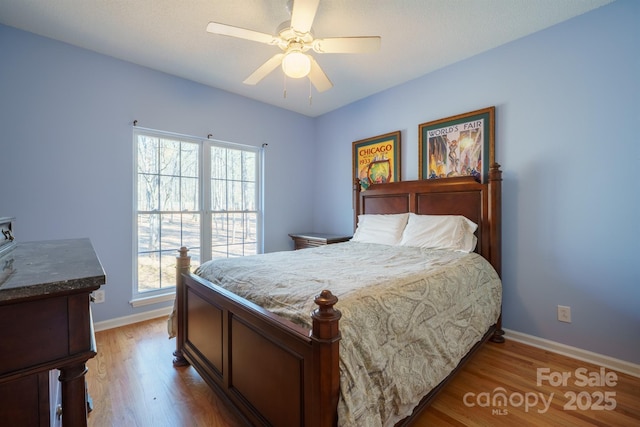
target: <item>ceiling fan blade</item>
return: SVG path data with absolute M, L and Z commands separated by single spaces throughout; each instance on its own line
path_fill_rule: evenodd
M 262 65 L 247 78 L 245 79 L 243 83 L 251 85 L 255 85 L 259 82 L 281 64 L 284 56 L 283 52 L 273 56 Z
M 369 53 L 379 51 L 381 44 L 381 38 L 378 36 L 366 36 L 362 37 L 344 37 L 317 39 L 313 42 L 312 47 L 315 52 L 322 53 Z
M 314 18 L 316 14 L 319 3 L 319 0 L 294 0 L 291 16 L 291 27 L 296 31 L 303 34 L 309 32 L 313 23 Z
M 314 58 L 310 55 L 309 55 L 311 62 L 311 69 L 308 75 L 308 77 L 318 92 L 322 92 L 327 90 L 333 87 L 332 83 L 321 68 Z
M 211 33 L 235 37 L 258 42 L 273 45 L 278 43 L 279 39 L 275 36 L 239 27 L 213 22 L 209 22 L 206 30 Z

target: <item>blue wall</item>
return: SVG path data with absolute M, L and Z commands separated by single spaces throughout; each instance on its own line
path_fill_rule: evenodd
M 352 232 L 351 171 L 352 141 L 396 130 L 402 130 L 402 175 L 405 180 L 417 178 L 418 124 L 492 105 L 496 106 L 496 158 L 503 166 L 503 235 L 504 327 L 640 364 L 640 186 L 635 173 L 640 163 L 640 146 L 634 137 L 640 120 L 640 29 L 640 2 L 619 0 L 610 5 L 313 119 L 224 92 L 0 25 L 0 119 L 2 164 L 0 168 L 0 215 L 17 216 L 16 232 L 21 241 L 90 236 L 108 274 L 107 303 L 93 307 L 96 322 L 159 307 L 130 307 L 132 267 L 132 120 L 137 119 L 141 126 L 194 135 L 212 134 L 219 139 L 253 145 L 269 143 L 266 160 L 266 251 L 291 249 L 288 232 L 310 230 L 344 233 Z M 556 305 L 571 305 L 573 322 L 567 325 L 556 320 Z M 319 181 L 306 179 L 328 169 Z
M 418 179 L 418 124 L 492 105 L 496 106 L 496 160 L 503 165 L 503 236 L 504 326 L 510 329 L 640 364 L 640 145 L 637 135 L 640 117 L 640 1 L 618 1 L 600 9 L 448 67 L 320 117 L 317 122 L 316 147 L 319 164 L 335 164 L 335 174 L 326 176 L 318 186 L 314 222 L 318 230 L 345 232 L 352 230 L 351 163 L 352 141 L 397 130 L 402 130 L 402 179 Z M 557 322 L 557 305 L 569 305 L 572 310 L 572 324 Z
M 312 229 L 312 197 L 303 178 L 314 166 L 312 157 L 314 121 L 307 117 L 155 71 L 4 26 L 0 26 L 0 157 L 0 216 L 16 216 L 16 233 L 18 241 L 26 241 L 86 237 L 90 237 L 107 273 L 106 302 L 93 307 L 95 321 L 117 318 L 168 305 L 164 303 L 134 309 L 129 303 L 132 297 L 133 169 L 132 121 L 137 119 L 140 126 L 205 137 L 211 132 L 216 139 L 257 146 L 268 142 L 265 159 L 265 251 L 287 250 L 293 247 L 287 233 Z

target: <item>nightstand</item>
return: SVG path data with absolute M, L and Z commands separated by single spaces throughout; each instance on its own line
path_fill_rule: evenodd
M 330 244 L 348 241 L 353 236 L 336 235 L 321 233 L 305 233 L 293 234 L 293 233 L 288 235 L 294 240 L 295 250 L 314 247 Z

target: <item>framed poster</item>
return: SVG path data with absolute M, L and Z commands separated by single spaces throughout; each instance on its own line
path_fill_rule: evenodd
M 426 123 L 419 125 L 419 179 L 433 179 L 460 176 L 474 176 L 480 182 L 487 182 L 489 166 L 495 162 L 494 137 L 494 128 L 495 106 Z
M 401 134 L 400 130 L 390 133 L 358 141 L 353 142 L 353 177 L 360 180 L 362 190 L 366 190 L 372 183 L 383 183 L 400 181 L 400 165 L 401 159 L 400 154 Z

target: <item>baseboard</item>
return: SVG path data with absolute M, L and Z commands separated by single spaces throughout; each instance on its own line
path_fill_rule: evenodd
M 579 360 L 605 367 L 620 372 L 640 378 L 640 365 L 585 350 L 560 343 L 507 329 L 505 329 L 505 336 L 509 339 L 566 356 Z
M 585 350 L 549 340 L 537 337 L 508 329 L 504 329 L 506 338 L 529 345 L 597 365 L 640 378 L 640 365 Z M 96 332 L 153 319 L 169 315 L 174 307 L 164 307 L 158 309 L 147 311 L 137 314 L 94 323 L 94 329 Z
M 136 323 L 161 317 L 168 316 L 174 307 L 169 306 L 136 314 L 103 321 L 94 323 L 94 329 L 96 332 Z

